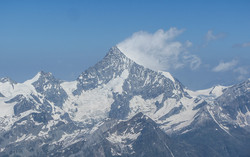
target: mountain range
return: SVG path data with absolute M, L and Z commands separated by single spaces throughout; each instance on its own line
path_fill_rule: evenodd
M 33 78 L 22 83 L 18 83 L 8 78 L 0 78 L 0 156 L 87 156 L 106 157 L 110 156 L 135 157 L 169 156 L 174 157 L 197 157 L 202 156 L 215 157 L 219 156 L 232 157 L 250 157 L 250 79 L 238 84 L 230 86 L 215 86 L 208 89 L 195 91 L 190 90 L 168 72 L 152 70 L 138 64 L 126 56 L 118 47 L 114 45 L 101 61 L 86 70 L 74 81 L 69 82 L 56 79 L 52 74 L 41 71 Z

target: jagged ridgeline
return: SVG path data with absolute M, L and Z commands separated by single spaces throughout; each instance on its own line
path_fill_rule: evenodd
M 18 83 L 8 78 L 0 78 L 0 156 L 94 156 L 98 157 L 103 156 L 145 157 L 160 156 L 180 157 L 221 156 L 229 157 L 250 156 L 250 80 L 229 87 L 215 86 L 205 90 L 191 91 L 184 86 L 168 72 L 154 71 L 136 63 L 130 59 L 115 46 L 111 48 L 102 60 L 82 73 L 75 81 L 69 82 L 58 80 L 50 73 L 40 72 L 33 78 L 22 83 Z

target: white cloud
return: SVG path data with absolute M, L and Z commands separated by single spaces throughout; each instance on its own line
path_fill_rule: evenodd
M 191 70 L 195 70 L 195 69 L 199 68 L 199 67 L 201 63 L 201 62 L 200 58 L 194 55 L 186 55 L 188 56 L 183 56 L 184 61 L 188 64 L 189 62 L 189 65 L 191 69 Z
M 243 67 L 239 67 L 235 69 L 234 70 L 235 73 L 239 73 L 239 76 L 236 78 L 240 81 L 244 80 L 248 77 L 245 76 L 249 74 L 249 73 L 247 69 L 248 68 Z
M 152 34 L 144 31 L 136 32 L 132 36 L 121 42 L 117 45 L 120 50 L 128 57 L 133 60 L 137 63 L 154 70 L 164 70 L 177 69 L 189 65 L 192 70 L 196 69 L 200 66 L 201 62 L 200 58 L 187 52 L 188 47 L 192 46 L 192 44 L 189 40 L 184 43 L 179 42 L 173 40 L 184 31 L 176 28 L 170 28 L 169 30 L 165 31 L 161 29 Z
M 250 42 L 246 43 L 244 43 L 243 42 L 242 47 L 250 47 Z
M 233 47 L 244 47 L 242 48 L 246 47 L 250 47 L 250 42 L 245 42 L 247 43 L 237 44 L 233 45 Z
M 240 81 L 246 80 L 249 76 L 249 72 L 248 68 L 250 67 L 245 67 L 237 66 L 238 62 L 237 60 L 233 60 L 229 62 L 223 62 L 223 61 L 218 64 L 220 65 L 218 65 L 211 70 L 214 72 L 223 72 L 231 70 L 230 71 L 230 72 L 237 73 L 237 80 Z
M 219 39 L 224 37 L 226 35 L 222 33 L 214 34 L 212 30 L 209 30 L 206 35 L 205 37 L 207 42 Z
M 234 60 L 233 60 L 229 62 L 223 62 L 223 61 L 218 64 L 220 65 L 218 65 L 212 69 L 212 71 L 217 72 L 219 72 L 231 70 L 237 65 L 238 61 Z

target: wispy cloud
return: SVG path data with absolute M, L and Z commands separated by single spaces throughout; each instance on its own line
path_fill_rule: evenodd
M 205 37 L 206 41 L 207 42 L 219 39 L 225 37 L 225 34 L 223 33 L 214 34 L 212 30 L 209 30 L 206 35 Z
M 237 60 L 233 60 L 229 62 L 225 62 L 221 61 L 217 66 L 212 69 L 212 71 L 217 72 L 221 72 L 231 70 L 238 64 L 238 61 Z
M 187 51 L 188 47 L 192 46 L 192 44 L 189 40 L 183 43 L 173 40 L 178 36 L 185 30 L 180 30 L 176 28 L 170 28 L 169 30 L 165 31 L 161 29 L 153 33 L 149 33 L 144 31 L 136 32 L 132 36 L 121 42 L 117 45 L 120 50 L 130 58 L 139 64 L 143 65 L 148 68 L 155 70 L 165 70 L 176 69 L 181 68 L 185 66 L 189 66 L 193 70 L 197 69 L 200 66 L 201 62 L 200 58 L 195 55 L 191 54 Z
M 235 60 L 233 60 L 229 62 L 223 62 L 223 61 L 218 64 L 218 65 L 211 70 L 214 72 L 225 72 L 229 71 L 233 73 L 236 73 L 237 74 L 236 77 L 237 80 L 240 81 L 246 80 L 249 76 L 249 67 L 245 66 L 246 67 L 240 66 L 238 66 L 238 61 L 234 59 Z
M 233 70 L 235 73 L 239 73 L 239 76 L 236 78 L 240 81 L 244 80 L 248 77 L 246 77 L 249 73 L 247 68 L 245 67 L 239 67 Z
M 250 42 L 245 42 L 247 43 L 237 44 L 233 45 L 233 47 L 242 47 L 242 48 L 246 47 L 250 47 Z

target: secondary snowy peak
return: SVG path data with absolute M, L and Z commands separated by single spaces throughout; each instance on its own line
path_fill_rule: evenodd
M 36 77 L 34 77 L 30 80 L 29 81 L 33 83 L 40 80 L 48 81 L 51 80 L 55 80 L 54 75 L 53 77 L 52 73 L 49 72 L 47 73 L 43 71 L 38 72 L 35 76 Z
M 224 120 L 230 121 L 231 123 L 235 123 L 242 127 L 248 127 L 248 128 L 250 132 L 250 83 L 250 79 L 246 81 L 241 83 L 233 86 L 226 89 L 222 95 L 215 100 L 216 107 L 215 105 L 214 110 L 215 112 L 216 110 L 216 115 L 217 115 L 219 119 Z
M 230 87 L 224 90 L 223 94 L 219 97 L 218 96 L 217 101 L 219 101 L 222 106 L 231 106 L 246 105 L 247 108 L 250 109 L 249 103 L 250 97 L 250 80 L 248 80 Z M 236 103 L 237 102 L 239 103 Z M 237 104 L 239 105 L 236 105 Z
M 61 88 L 60 80 L 56 79 L 52 74 L 53 73 L 46 73 L 42 71 L 41 71 L 31 80 L 29 80 L 35 88 L 36 91 L 44 96 L 44 98 L 52 102 L 57 106 L 62 106 L 62 105 L 67 98 L 68 97 L 66 93 L 62 87 Z
M 16 82 L 11 79 L 7 77 L 2 77 L 4 78 L 0 78 L 0 82 L 3 83 L 4 83 L 8 82 L 12 84 L 16 84 Z

